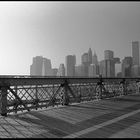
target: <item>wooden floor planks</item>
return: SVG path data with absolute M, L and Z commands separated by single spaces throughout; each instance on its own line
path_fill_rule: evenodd
M 8 137 L 15 138 L 57 138 L 66 137 L 74 133 L 83 132 L 90 127 L 94 127 L 96 125 L 100 125 L 101 123 L 105 123 L 111 119 L 114 119 L 118 117 L 135 111 L 139 109 L 140 103 L 140 95 L 129 95 L 121 97 L 96 101 L 91 101 L 83 103 L 55 108 L 41 110 L 22 113 L 17 115 L 12 114 L 7 117 L 0 117 L 0 138 L 4 138 Z M 93 138 L 97 137 L 102 138 L 125 138 L 140 137 L 140 113 L 135 114 L 128 117 L 125 117 L 121 120 L 113 122 L 98 129 L 92 131 L 88 133 L 82 133 L 77 137 L 82 137 Z

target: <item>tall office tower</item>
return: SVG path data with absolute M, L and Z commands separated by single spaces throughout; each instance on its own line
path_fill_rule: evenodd
M 42 75 L 45 76 L 52 76 L 52 71 L 51 60 L 46 58 L 43 58 L 43 62 L 42 71 Z
M 131 71 L 132 69 L 131 73 L 132 71 L 132 77 L 139 77 L 140 75 L 140 66 L 138 65 L 133 65 Z
M 100 75 L 101 73 L 103 77 L 114 77 L 115 75 L 115 64 L 113 59 L 110 59 L 106 60 L 102 60 L 100 63 Z
M 116 65 L 115 63 L 115 77 L 117 77 L 118 73 L 120 73 L 122 70 L 121 66 L 122 68 L 122 64 L 121 63 L 117 63 Z
M 92 77 L 96 77 L 97 75 L 97 65 L 93 64 L 90 64 L 89 69 L 87 70 L 89 70 L 88 74 L 90 74 L 87 76 Z
M 115 64 L 120 64 L 121 62 L 120 63 L 120 58 L 116 57 L 113 58 Z
M 96 65 L 98 65 L 98 59 L 95 51 L 94 50 L 94 54 L 92 58 L 92 63 Z
M 114 52 L 110 50 L 105 50 L 104 52 L 104 56 L 105 60 L 112 59 L 114 58 Z
M 82 65 L 81 64 L 82 69 L 83 73 L 82 71 L 83 74 L 81 75 L 86 76 L 88 76 L 88 70 L 89 64 L 88 53 L 84 53 L 81 57 Z
M 105 60 L 101 60 L 99 64 L 99 74 L 103 76 L 101 77 L 106 77 L 107 76 L 106 71 L 106 69 Z
M 133 61 L 132 57 L 128 56 L 130 57 L 125 57 L 122 61 L 122 77 L 131 77 L 132 75 L 131 71 L 132 67 Z
M 75 68 L 76 60 L 76 56 L 74 55 L 69 55 L 65 57 L 67 58 L 65 60 L 66 66 L 66 76 L 74 76 L 75 74 Z
M 30 73 L 31 77 L 33 75 L 35 75 L 35 69 L 33 64 L 31 64 L 30 67 Z
M 132 55 L 133 61 L 133 65 L 139 65 L 139 42 L 137 41 L 133 41 L 132 44 Z
M 43 57 L 41 56 L 35 56 L 37 57 L 33 57 L 33 62 L 31 66 L 30 67 L 30 75 L 42 76 L 42 71 L 43 61 Z
M 52 71 L 52 76 L 57 76 L 58 69 L 57 68 L 53 68 Z
M 65 76 L 65 69 L 64 64 L 60 64 L 58 71 L 58 76 Z
M 81 60 L 82 64 L 89 65 L 88 60 L 88 53 L 84 53 L 81 57 Z
M 82 70 L 82 66 L 80 65 L 75 65 L 75 76 L 79 76 L 77 77 L 83 76 Z
M 102 60 L 100 63 L 100 75 L 101 73 L 103 77 L 115 77 L 115 66 L 114 59 L 114 55 L 113 51 L 109 50 L 105 50 L 104 52 L 104 56 L 105 60 Z
M 89 65 L 92 64 L 92 52 L 91 48 L 89 48 L 88 53 L 88 59 Z

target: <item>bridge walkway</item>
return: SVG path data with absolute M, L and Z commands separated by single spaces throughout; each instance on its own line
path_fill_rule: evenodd
M 96 101 L 90 101 L 72 105 L 66 106 L 62 106 L 51 108 L 43 109 L 15 114 L 10 114 L 6 117 L 0 116 L 0 138 L 74 138 L 78 137 L 83 138 L 136 138 L 136 137 L 140 138 L 140 94 L 130 95 L 115 98 L 107 99 Z

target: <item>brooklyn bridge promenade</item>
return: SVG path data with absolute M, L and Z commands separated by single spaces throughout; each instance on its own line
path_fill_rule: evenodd
M 52 79 L 42 78 L 1 78 L 0 81 L 1 88 L 0 109 L 1 113 L 0 120 L 0 138 L 140 138 L 140 100 L 139 83 L 139 79 L 134 78 L 128 79 L 124 78 L 116 79 L 117 78 L 107 79 L 103 78 L 85 79 L 86 78 L 75 80 L 77 79 L 55 79 L 55 83 Z M 59 86 L 57 83 L 59 80 Z

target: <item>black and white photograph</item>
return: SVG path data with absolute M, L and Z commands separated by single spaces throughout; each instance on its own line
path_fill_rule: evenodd
M 140 1 L 0 1 L 0 138 L 79 138 L 140 138 Z

